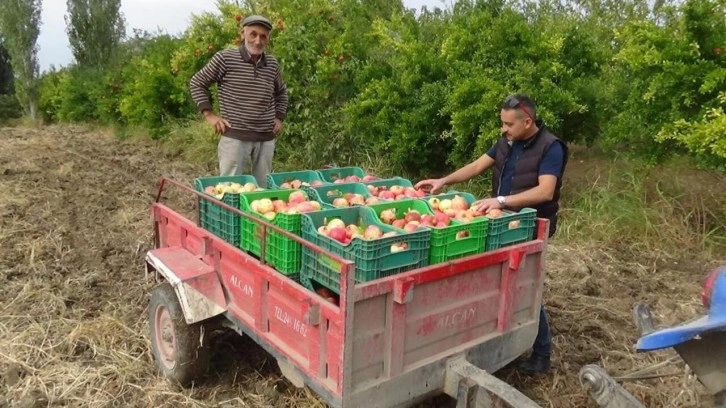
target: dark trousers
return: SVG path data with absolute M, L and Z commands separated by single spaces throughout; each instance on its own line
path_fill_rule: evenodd
M 533 347 L 533 355 L 541 357 L 548 357 L 551 355 L 552 345 L 552 337 L 548 315 L 544 306 L 544 301 L 539 312 L 540 314 L 538 332 Z M 550 221 L 549 232 L 548 236 L 551 238 L 556 232 L 557 220 L 557 214 L 549 219 Z
M 536 355 L 540 357 L 548 357 L 551 355 L 552 343 L 552 337 L 547 313 L 543 304 L 540 310 L 539 326 L 538 331 L 533 347 L 533 355 Z

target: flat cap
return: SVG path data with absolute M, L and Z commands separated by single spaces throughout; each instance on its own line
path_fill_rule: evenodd
M 262 16 L 258 15 L 250 15 L 244 19 L 242 23 L 242 27 L 250 26 L 255 25 L 260 25 L 267 28 L 268 30 L 272 30 L 272 23 L 266 18 Z

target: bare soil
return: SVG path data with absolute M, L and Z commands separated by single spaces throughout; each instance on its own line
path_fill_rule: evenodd
M 144 253 L 153 246 L 150 209 L 161 176 L 171 176 L 189 183 L 197 176 L 213 174 L 211 169 L 186 163 L 150 141 L 120 141 L 103 132 L 80 127 L 65 126 L 39 129 L 0 128 L 0 172 L 0 408 L 67 407 L 324 407 L 321 401 L 308 389 L 296 389 L 282 377 L 274 359 L 251 341 L 231 334 L 216 338 L 216 365 L 206 382 L 193 389 L 179 390 L 157 375 L 150 352 L 146 308 L 153 282 L 144 279 Z M 554 239 L 549 248 L 545 299 L 552 322 L 555 346 L 552 373 L 533 379 L 522 377 L 510 366 L 496 374 L 545 407 L 592 407 L 576 376 L 581 366 L 595 362 L 617 377 L 669 360 L 675 353 L 636 354 L 633 346 L 639 336 L 631 320 L 631 306 L 640 301 L 648 303 L 661 323 L 674 325 L 702 312 L 699 296 L 702 280 L 709 268 L 726 262 L 726 257 L 700 260 L 691 253 L 643 254 L 598 247 L 594 242 L 568 246 Z M 710 404 L 704 389 L 688 372 L 679 359 L 653 373 L 658 377 L 625 383 L 626 387 L 648 407 L 702 407 Z M 191 213 L 193 201 L 171 194 L 166 199 L 184 212 Z M 439 396 L 420 407 L 453 407 L 451 400 Z M 602 171 L 592 166 L 581 171 Z

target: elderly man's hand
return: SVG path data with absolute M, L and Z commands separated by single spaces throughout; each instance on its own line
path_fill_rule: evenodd
M 215 114 L 207 111 L 205 114 L 205 119 L 214 129 L 215 133 L 220 134 L 225 133 L 226 129 L 231 127 L 228 121 L 220 116 L 218 116 Z
M 274 125 L 273 130 L 274 135 L 276 136 L 281 133 L 281 132 L 283 128 L 282 122 L 281 120 L 276 118 L 274 121 Z

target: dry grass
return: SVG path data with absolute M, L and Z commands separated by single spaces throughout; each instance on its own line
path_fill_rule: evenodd
M 199 165 L 190 165 L 152 143 L 135 140 L 120 142 L 105 134 L 76 127 L 54 127 L 43 129 L 0 129 L 6 143 L 0 154 L 0 288 L 0 406 L 25 407 L 324 407 L 308 389 L 297 390 L 281 377 L 274 360 L 253 342 L 229 333 L 220 333 L 216 338 L 215 368 L 205 383 L 188 390 L 178 390 L 157 375 L 150 355 L 145 306 L 153 283 L 144 280 L 143 257 L 151 242 L 149 207 L 162 174 L 188 181 L 209 171 Z M 614 375 L 625 376 L 656 364 L 662 365 L 650 374 L 658 377 L 626 382 L 625 387 L 650 407 L 708 407 L 703 389 L 670 352 L 638 355 L 632 349 L 638 335 L 630 318 L 633 304 L 642 300 L 650 305 L 658 319 L 666 325 L 680 322 L 700 312 L 697 296 L 706 268 L 726 261 L 722 253 L 700 261 L 690 253 L 670 253 L 641 249 L 625 251 L 603 248 L 592 240 L 567 245 L 555 239 L 549 250 L 546 301 L 552 320 L 555 339 L 554 369 L 550 375 L 536 379 L 522 378 L 508 367 L 497 374 L 546 407 L 582 407 L 591 405 L 577 382 L 577 373 L 583 364 L 597 363 Z M 194 205 L 183 196 L 169 192 L 164 199 L 191 216 Z M 440 397 L 421 407 L 452 406 Z

